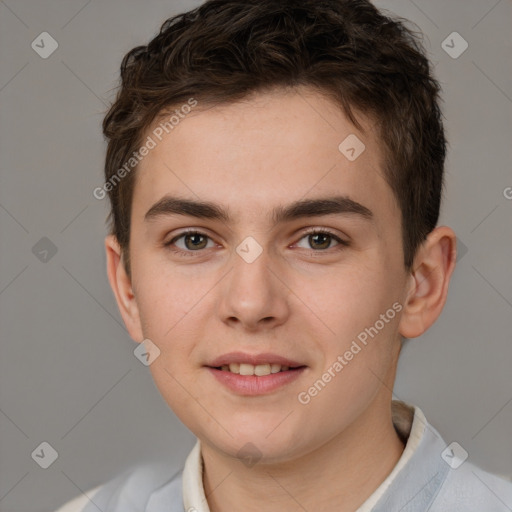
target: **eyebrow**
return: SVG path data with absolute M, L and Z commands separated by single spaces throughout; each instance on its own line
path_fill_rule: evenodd
M 305 217 L 316 217 L 335 214 L 340 215 L 351 214 L 366 220 L 373 220 L 373 214 L 371 210 L 346 196 L 333 196 L 333 197 L 299 200 L 288 205 L 275 207 L 271 212 L 270 217 L 275 224 L 281 223 Z M 217 204 L 205 201 L 187 199 L 166 195 L 152 206 L 145 214 L 144 221 L 150 221 L 163 216 L 177 215 L 190 216 L 205 219 L 217 220 L 229 223 L 231 219 L 228 210 Z

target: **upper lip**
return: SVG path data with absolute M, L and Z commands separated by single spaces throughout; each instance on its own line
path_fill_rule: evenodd
M 255 366 L 263 364 L 279 364 L 282 366 L 296 367 L 305 366 L 304 364 L 276 354 L 271 353 L 249 354 L 242 352 L 231 352 L 217 357 L 207 364 L 206 366 L 213 367 L 220 367 L 224 365 L 228 365 L 232 363 L 251 364 Z

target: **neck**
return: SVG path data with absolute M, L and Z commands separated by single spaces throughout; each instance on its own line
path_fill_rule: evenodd
M 223 512 L 242 509 L 247 512 L 259 512 L 262 508 L 262 500 L 266 501 L 264 511 L 271 512 L 294 509 L 313 510 L 320 512 L 336 510 L 340 512 L 352 512 L 362 505 L 384 480 L 398 462 L 404 447 L 393 426 L 391 414 L 390 397 L 373 404 L 345 430 L 321 446 L 300 458 L 278 464 L 257 464 L 250 468 L 202 443 L 202 454 L 204 467 L 203 484 L 211 512 Z

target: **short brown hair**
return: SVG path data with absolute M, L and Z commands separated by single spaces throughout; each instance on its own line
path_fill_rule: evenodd
M 441 201 L 446 144 L 439 105 L 439 84 L 433 77 L 421 40 L 421 33 L 407 27 L 408 21 L 382 12 L 366 0 L 259 0 L 251 4 L 241 0 L 209 0 L 196 9 L 170 18 L 164 22 L 158 35 L 145 46 L 138 46 L 126 54 L 121 65 L 121 87 L 103 122 L 103 132 L 108 140 L 104 177 L 108 182 L 141 144 L 146 130 L 163 112 L 193 97 L 202 105 L 233 102 L 255 93 L 278 87 L 310 86 L 335 101 L 354 125 L 363 130 L 353 112 L 362 112 L 374 121 L 384 154 L 383 171 L 400 207 L 405 268 L 411 269 L 416 250 L 437 223 Z M 129 274 L 130 216 L 135 173 L 129 173 L 109 190 L 111 230 L 120 244 Z

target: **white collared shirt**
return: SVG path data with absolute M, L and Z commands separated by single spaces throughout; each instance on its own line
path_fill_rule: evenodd
M 395 467 L 379 486 L 355 512 L 512 512 L 512 482 L 482 470 L 468 461 L 461 446 L 456 443 L 447 445 L 435 428 L 428 423 L 423 413 L 418 407 L 413 408 L 401 402 L 392 402 L 393 426 L 405 444 L 405 448 Z M 177 472 L 175 466 L 159 463 L 136 466 L 106 483 L 91 490 L 60 508 L 57 512 L 167 512 L 210 512 L 203 485 L 203 464 L 200 441 L 198 440 L 185 461 L 184 469 Z

